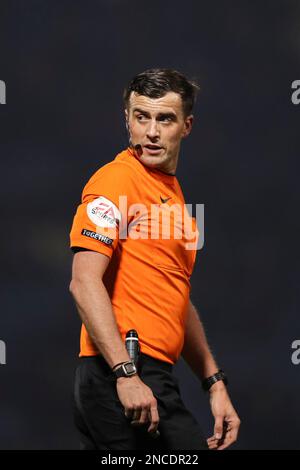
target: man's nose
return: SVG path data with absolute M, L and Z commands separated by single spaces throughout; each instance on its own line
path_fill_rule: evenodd
M 149 125 L 147 129 L 147 137 L 151 139 L 158 138 L 159 136 L 159 129 L 157 121 L 154 119 L 149 122 Z

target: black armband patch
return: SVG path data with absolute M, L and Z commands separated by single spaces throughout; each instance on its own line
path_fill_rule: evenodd
M 85 229 L 83 229 L 81 233 L 83 235 L 87 237 L 92 238 L 98 241 L 105 243 L 106 245 L 110 245 L 113 243 L 113 239 L 99 233 Z

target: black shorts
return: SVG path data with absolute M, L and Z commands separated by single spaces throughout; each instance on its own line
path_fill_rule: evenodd
M 157 401 L 160 421 L 158 428 L 160 436 L 156 438 L 151 437 L 147 431 L 150 424 L 137 428 L 130 424 L 130 419 L 125 416 L 124 409 L 118 397 L 116 389 L 116 381 L 106 361 L 101 356 L 83 357 L 79 358 L 79 363 L 75 373 L 74 406 L 75 423 L 80 435 L 80 449 L 85 450 L 91 449 L 98 450 L 168 450 L 208 450 L 207 444 L 202 432 L 196 420 L 186 408 L 181 398 L 177 379 L 172 373 L 172 365 L 155 359 L 142 353 L 139 358 L 139 375 L 142 381 L 150 387 Z

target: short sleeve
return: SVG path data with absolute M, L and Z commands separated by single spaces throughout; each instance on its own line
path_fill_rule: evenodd
M 83 189 L 81 203 L 78 207 L 74 217 L 70 235 L 70 249 L 83 248 L 101 253 L 111 257 L 119 241 L 120 231 L 127 227 L 127 212 L 128 202 L 133 192 L 134 179 L 132 174 L 132 170 L 122 163 L 111 162 L 103 167 L 94 174 Z

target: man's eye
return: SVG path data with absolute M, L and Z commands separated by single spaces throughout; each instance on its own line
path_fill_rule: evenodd
M 161 117 L 160 121 L 161 120 L 163 122 L 171 122 L 172 120 L 172 118 L 167 116 L 165 117 Z
M 141 121 L 146 120 L 146 117 L 143 115 L 138 115 L 137 118 L 140 122 Z

